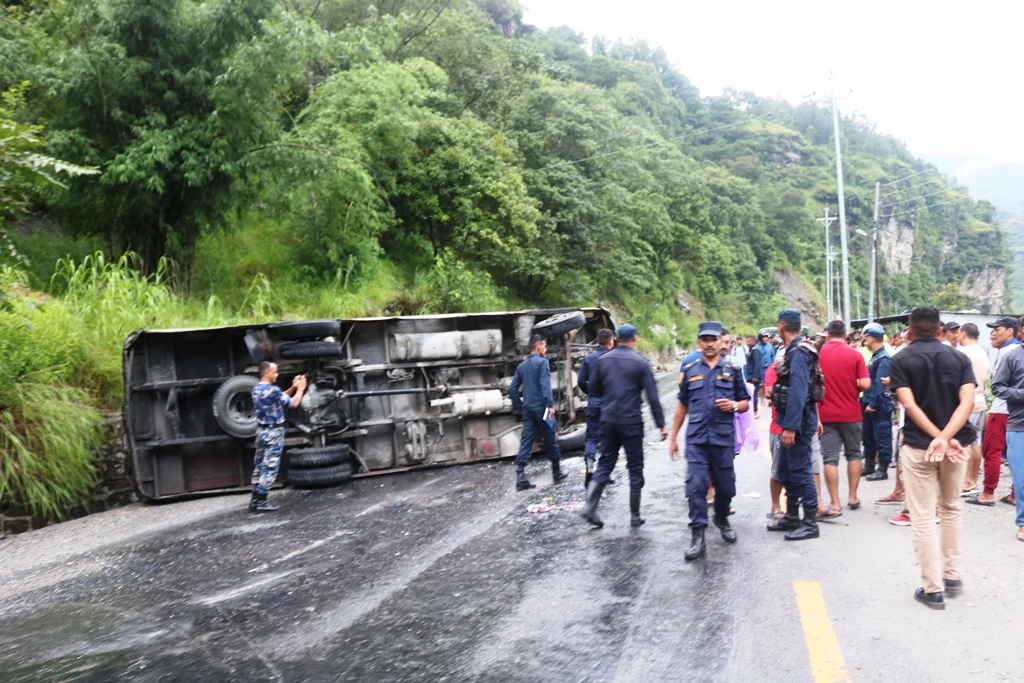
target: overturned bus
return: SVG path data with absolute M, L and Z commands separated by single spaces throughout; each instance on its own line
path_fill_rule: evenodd
M 547 337 L 559 443 L 564 450 L 582 449 L 585 438 L 586 395 L 575 384 L 580 360 L 595 348 L 598 329 L 614 327 L 610 313 L 602 307 L 511 312 L 298 321 L 206 329 L 140 330 L 129 335 L 123 347 L 124 419 L 135 484 L 143 497 L 154 500 L 248 489 L 253 464 L 256 423 L 251 397 L 259 362 L 270 359 L 280 365 L 279 385 L 287 388 L 295 375 L 306 374 L 309 386 L 298 408 L 286 411 L 285 451 L 279 480 L 306 487 L 334 485 L 355 477 L 514 456 L 518 450 L 521 426 L 512 410 L 508 387 L 519 363 L 529 354 L 528 339 L 535 333 Z

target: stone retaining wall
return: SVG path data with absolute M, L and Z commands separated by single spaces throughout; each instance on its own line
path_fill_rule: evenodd
M 106 510 L 139 500 L 129 476 L 130 457 L 126 446 L 121 414 L 117 413 L 106 416 L 104 428 L 104 441 L 97 454 L 97 478 L 90 496 L 80 504 L 67 510 L 67 518 L 71 519 Z M 4 504 L 0 506 L 0 537 L 30 531 L 59 521 L 31 515 L 28 511 Z

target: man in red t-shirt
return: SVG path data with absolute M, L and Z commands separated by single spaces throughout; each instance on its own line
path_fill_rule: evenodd
M 869 374 L 862 354 L 846 344 L 846 329 L 843 320 L 833 320 L 825 327 L 829 338 L 819 352 L 819 362 L 825 382 L 825 396 L 819 408 L 819 418 L 823 426 L 821 442 L 825 481 L 831 501 L 829 508 L 820 515 L 824 517 L 836 517 L 841 514 L 842 506 L 839 496 L 839 478 L 838 467 L 841 451 L 845 451 L 849 483 L 848 507 L 853 510 L 860 506 L 857 491 L 862 469 L 862 425 L 863 417 L 859 398 L 860 392 L 870 387 Z

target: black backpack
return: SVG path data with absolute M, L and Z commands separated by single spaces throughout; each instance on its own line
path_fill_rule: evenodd
M 810 385 L 808 391 L 807 403 L 822 403 L 825 393 L 825 383 L 819 360 L 818 349 L 812 344 L 805 340 L 798 343 L 798 348 L 802 349 L 808 353 L 811 359 L 810 378 Z M 777 371 L 777 381 L 772 393 L 772 404 L 780 415 L 785 412 L 788 400 L 790 376 L 790 366 L 791 354 L 787 353 Z

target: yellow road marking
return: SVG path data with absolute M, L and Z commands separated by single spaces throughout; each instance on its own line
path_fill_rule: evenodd
M 811 668 L 815 683 L 823 683 L 850 682 L 835 630 L 829 617 L 819 582 L 803 582 L 797 581 L 793 584 L 810 660 Z

